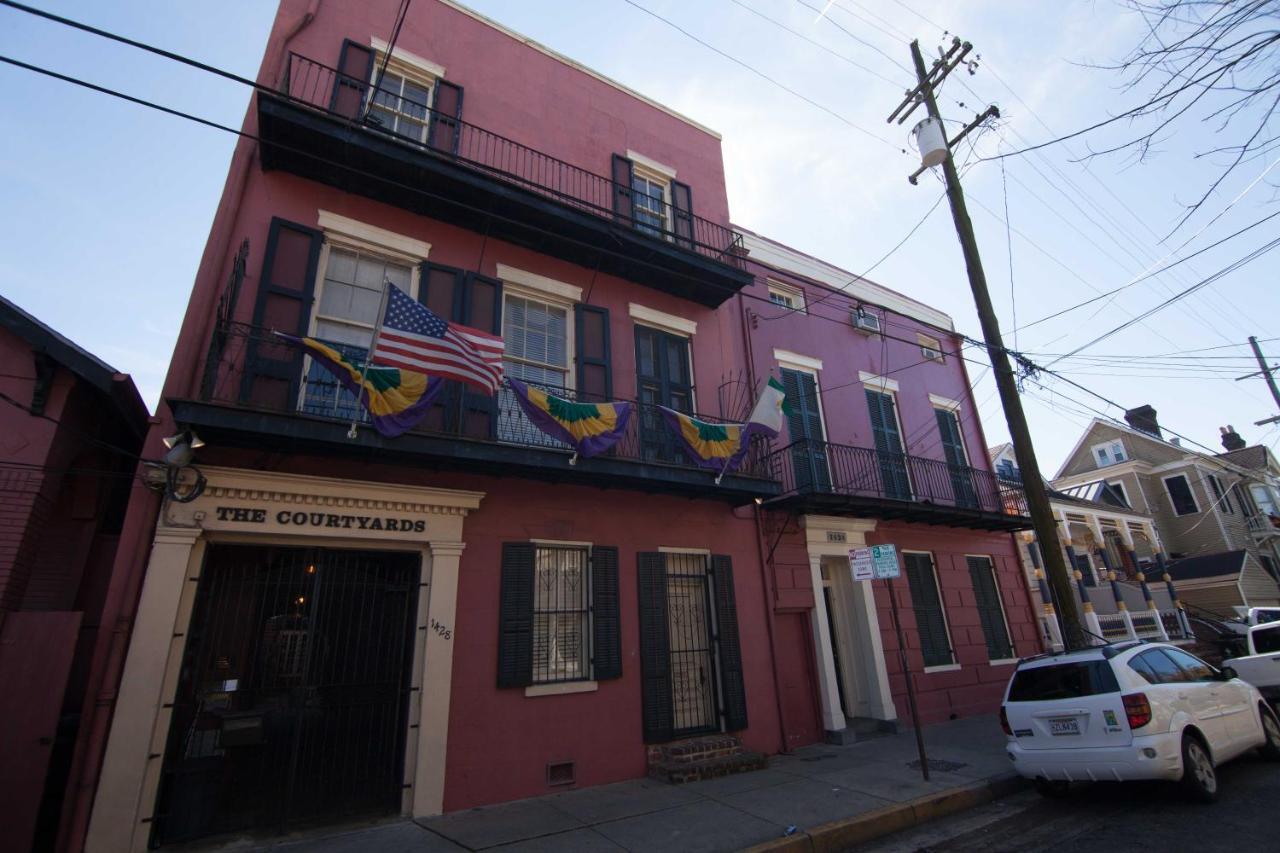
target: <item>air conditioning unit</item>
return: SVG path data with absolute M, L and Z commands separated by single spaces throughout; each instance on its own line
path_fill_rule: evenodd
M 941 361 L 943 358 L 943 353 L 939 349 L 926 345 L 922 345 L 921 350 L 924 357 L 929 360 L 934 360 Z
M 851 315 L 851 322 L 856 330 L 869 335 L 874 334 L 879 334 L 881 331 L 881 326 L 880 319 L 877 315 L 862 308 L 856 308 Z

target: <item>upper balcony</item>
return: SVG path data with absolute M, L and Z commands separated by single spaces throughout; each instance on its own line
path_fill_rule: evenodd
M 805 512 L 901 520 L 974 529 L 1010 531 L 1032 527 L 1022 486 L 999 479 L 992 472 L 920 457 L 812 440 L 800 440 L 772 452 L 769 469 L 781 484 L 782 494 L 767 504 Z
M 462 120 L 460 88 L 451 115 L 398 92 L 393 93 L 292 52 L 278 92 L 259 91 L 257 105 L 263 169 L 280 169 L 676 295 L 715 308 L 752 281 L 741 260 L 741 237 L 726 226 L 691 214 L 689 187 L 674 184 L 664 196 L 599 175 Z
M 770 444 L 759 437 L 739 469 L 715 485 L 715 472 L 693 466 L 677 447 L 656 406 L 637 403 L 622 439 L 602 456 L 573 459 L 572 449 L 545 434 L 528 420 L 508 388 L 493 397 L 469 392 L 456 382 L 445 387 L 437 403 L 415 429 L 395 438 L 384 438 L 369 425 L 364 410 L 327 370 L 279 341 L 269 330 L 224 322 L 214 334 L 200 391 L 194 399 L 168 399 L 177 423 L 195 429 L 211 448 L 245 448 L 324 456 L 354 456 L 366 461 L 429 469 L 459 471 L 716 499 L 742 504 L 780 494 L 767 466 Z M 365 349 L 328 341 L 356 366 L 364 363 Z M 575 398 L 573 390 L 540 386 L 559 397 Z M 347 433 L 353 421 L 361 425 L 352 439 Z M 698 414 L 699 419 L 715 422 L 717 418 Z

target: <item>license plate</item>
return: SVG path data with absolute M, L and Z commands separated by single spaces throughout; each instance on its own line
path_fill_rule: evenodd
M 1067 718 L 1063 719 L 1052 719 L 1049 721 L 1050 727 L 1050 734 L 1054 736 L 1080 735 L 1081 732 L 1078 720 L 1074 718 Z

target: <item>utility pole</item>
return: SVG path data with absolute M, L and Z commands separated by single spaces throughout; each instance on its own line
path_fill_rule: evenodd
M 981 327 L 1021 473 L 1028 507 L 1040 548 L 1048 580 L 1055 597 L 1065 645 L 1068 650 L 1087 646 L 1078 613 L 1078 599 L 1074 583 L 1068 571 L 1046 488 L 1037 461 L 1008 353 L 1004 346 L 998 322 L 989 293 L 977 243 L 952 154 L 952 146 L 990 115 L 1000 115 L 993 106 L 980 115 L 953 140 L 943 139 L 946 149 L 942 163 L 948 196 L 955 226 L 961 245 Z M 910 45 L 918 83 L 887 121 L 902 123 L 923 102 L 929 117 L 943 127 L 933 91 L 965 58 L 972 46 L 955 38 L 949 49 L 927 70 L 917 40 Z M 910 179 L 912 183 L 923 170 L 923 166 Z
M 1255 335 L 1248 338 L 1260 368 L 1260 370 L 1242 377 L 1238 377 L 1236 381 L 1250 378 L 1260 375 L 1264 376 L 1269 387 L 1270 391 L 1278 409 L 1280 409 L 1280 393 L 1273 375 L 1277 368 L 1268 366 Z M 1254 423 L 1259 426 L 1273 423 L 1280 422 L 1280 414 Z

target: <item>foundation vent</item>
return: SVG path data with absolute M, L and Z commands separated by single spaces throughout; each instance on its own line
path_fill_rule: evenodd
M 547 784 L 551 787 L 571 785 L 575 784 L 575 763 L 570 761 L 546 764 Z

